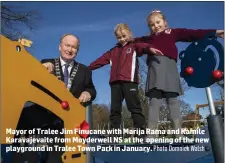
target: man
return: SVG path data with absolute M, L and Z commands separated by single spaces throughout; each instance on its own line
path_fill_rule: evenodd
M 59 58 L 51 59 L 45 59 L 40 62 L 45 66 L 48 71 L 56 76 L 60 80 L 64 81 L 66 85 L 68 90 L 72 93 L 74 97 L 79 99 L 82 105 L 87 106 L 90 102 L 94 100 L 96 96 L 96 91 L 92 81 L 92 73 L 90 69 L 86 66 L 74 60 L 78 54 L 79 48 L 79 44 L 80 46 L 79 40 L 75 35 L 71 34 L 66 34 L 61 37 L 59 48 L 60 54 Z M 46 109 L 36 104 L 35 104 L 28 107 L 24 108 L 22 113 L 18 124 L 18 128 L 22 129 L 23 128 L 42 128 L 44 127 L 54 129 L 52 128 L 61 130 L 64 126 L 62 121 L 55 115 L 51 113 Z M 54 152 L 47 153 L 48 157 L 43 158 L 48 162 L 61 163 L 61 154 L 64 152 L 58 152 Z M 51 135 L 52 137 L 56 136 L 61 137 L 64 135 Z M 60 146 L 65 146 L 61 142 Z M 54 144 L 50 144 L 51 147 Z
M 67 34 L 63 35 L 60 41 L 59 49 L 60 53 L 61 54 L 59 58 L 55 59 L 45 59 L 41 61 L 50 73 L 52 73 L 57 76 L 60 80 L 64 81 L 67 85 L 67 87 L 76 98 L 79 98 L 80 102 L 85 103 L 87 103 L 85 105 L 90 101 L 94 100 L 96 96 L 96 91 L 92 81 L 92 72 L 86 66 L 75 61 L 74 60 L 74 59 L 77 55 L 79 48 L 79 44 L 80 46 L 79 39 L 74 35 L 70 34 Z M 68 76 L 69 73 L 71 78 L 72 76 L 73 81 L 70 81 L 69 74 Z M 68 72 L 64 71 L 68 69 Z M 67 77 L 64 76 L 67 75 Z M 56 65 L 58 64 L 59 66 Z M 72 83 L 77 83 L 75 84 Z
M 79 48 L 79 39 L 74 35 L 70 34 L 66 34 L 61 37 L 59 48 L 60 54 L 59 58 L 51 59 L 45 59 L 40 62 L 45 66 L 48 71 L 58 77 L 60 80 L 64 81 L 67 86 L 67 89 L 72 93 L 74 97 L 79 99 L 82 105 L 87 106 L 90 102 L 94 100 L 96 96 L 96 91 L 92 81 L 92 73 L 90 69 L 86 66 L 74 60 L 77 55 Z M 35 104 L 25 108 L 24 109 L 21 115 L 19 126 L 28 128 L 33 127 L 42 127 L 43 124 L 48 124 L 56 119 L 56 116 L 50 116 L 45 118 L 41 115 L 44 113 L 49 113 L 47 110 Z M 21 123 L 25 120 L 33 121 L 29 124 L 27 123 Z M 35 114 L 36 114 L 35 118 L 33 117 L 34 111 L 31 109 L 35 109 Z M 42 118 L 37 120 L 38 113 Z M 29 112 L 32 115 L 27 116 Z

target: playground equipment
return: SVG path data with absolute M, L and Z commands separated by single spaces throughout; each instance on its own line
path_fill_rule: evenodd
M 216 163 L 224 163 L 224 129 L 221 115 L 216 115 L 216 112 L 211 92 L 210 86 L 215 83 L 223 80 L 224 66 L 224 50 L 222 45 L 217 41 L 214 33 L 210 33 L 201 40 L 192 43 L 188 46 L 186 50 L 181 52 L 179 56 L 181 60 L 181 71 L 180 75 L 184 78 L 188 85 L 198 88 L 205 88 L 209 104 L 210 110 L 210 115 L 207 120 L 212 147 L 215 160 Z M 216 52 L 210 49 L 211 46 L 215 48 Z
M 210 105 L 208 104 L 200 104 L 202 105 L 196 104 L 196 108 L 195 111 L 196 115 L 199 114 L 199 109 L 202 108 L 207 107 Z M 224 101 L 217 101 L 215 102 L 214 103 L 215 106 L 221 105 L 224 105 Z
M 64 121 L 64 127 L 69 130 L 74 130 L 75 127 L 80 126 L 80 124 L 85 123 L 86 113 L 86 109 L 80 104 L 79 100 L 74 98 L 71 93 L 67 90 L 63 82 L 62 82 L 52 75 L 46 71 L 45 67 L 31 55 L 27 52 L 21 42 L 12 41 L 8 39 L 1 35 L 1 85 L 2 90 L 1 103 L 2 112 L 1 117 L 1 144 L 7 144 L 6 137 L 14 138 L 15 134 L 6 132 L 7 129 L 16 130 L 17 126 L 24 104 L 28 101 L 35 103 L 47 109 L 59 117 Z M 86 156 L 82 152 L 76 151 L 65 151 L 62 157 L 62 162 L 67 163 L 86 163 Z M 81 143 L 77 143 L 72 141 L 71 143 L 65 142 L 65 145 L 71 147 L 76 147 L 77 145 L 86 146 Z M 75 136 L 80 137 L 80 135 L 76 134 L 65 134 L 65 138 L 71 138 Z M 66 103 L 68 105 L 65 107 Z
M 198 115 L 200 115 L 200 111 L 199 111 L 202 107 L 204 110 L 204 107 L 208 107 L 210 105 L 208 104 L 196 104 L 195 115 L 194 122 L 194 124 L 193 128 L 194 128 L 198 127 L 196 126 L 197 122 L 196 124 L 197 120 L 196 122 L 197 116 Z M 215 102 L 214 103 L 215 106 L 221 105 L 224 105 L 224 101 L 217 101 Z M 222 118 L 224 118 L 223 116 Z M 194 135 L 193 136 L 194 138 Z
M 64 127 L 68 129 L 73 129 L 83 123 L 85 119 L 90 119 L 90 115 L 84 107 L 80 105 L 79 101 L 72 96 L 61 81 L 60 81 L 54 76 L 48 73 L 44 67 L 33 57 L 29 55 L 21 44 L 24 41 L 18 42 L 14 42 L 7 39 L 3 36 L 1 36 L 1 56 L 2 92 L 3 96 L 1 96 L 2 117 L 1 132 L 1 144 L 6 144 L 6 136 L 13 138 L 15 134 L 6 134 L 6 127 L 15 130 L 24 104 L 28 101 L 38 104 L 42 106 L 58 116 L 64 121 Z M 222 80 L 221 73 L 223 74 L 223 47 L 214 39 L 216 39 L 212 34 L 201 40 L 193 43 L 188 46 L 187 50 L 182 52 L 180 56 L 181 60 L 181 76 L 185 78 L 189 86 L 200 88 L 206 88 L 211 114 L 208 120 L 211 141 L 213 149 L 213 152 L 216 163 L 223 163 L 223 131 L 222 122 L 219 116 L 216 115 L 209 86 Z M 172 152 L 159 152 L 155 151 L 147 153 L 137 152 L 120 152 L 116 151 L 110 152 L 106 152 L 102 151 L 93 153 L 95 160 L 100 159 L 112 163 L 121 162 L 126 163 L 141 162 L 145 163 L 151 160 L 155 162 L 168 162 L 170 159 L 174 163 L 189 162 L 195 159 L 199 159 L 208 155 L 211 153 L 210 144 L 199 144 L 205 147 L 205 152 L 184 152 L 180 151 Z M 77 151 L 72 152 L 66 151 L 62 156 L 62 162 L 67 163 L 90 163 L 93 161 L 90 152 L 84 153 Z M 209 49 L 205 50 L 208 45 L 214 45 L 220 54 L 216 57 L 220 59 L 217 60 L 213 51 Z M 65 145 L 70 146 L 85 145 L 77 143 L 67 143 L 66 141 Z M 82 135 L 72 135 L 68 134 L 64 136 L 70 139 L 75 136 L 79 137 Z M 207 138 L 208 136 L 206 131 L 206 135 L 198 135 Z M 216 76 L 211 73 L 220 74 Z M 147 144 L 143 144 L 139 146 L 144 146 Z M 154 144 L 150 144 L 149 146 L 154 146 Z M 215 72 L 214 70 L 219 70 Z

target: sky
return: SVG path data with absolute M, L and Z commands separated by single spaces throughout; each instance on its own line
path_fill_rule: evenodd
M 146 17 L 152 10 L 157 9 L 163 12 L 167 19 L 169 26 L 173 28 L 207 29 L 224 29 L 224 2 L 18 2 L 7 2 L 12 6 L 18 7 L 22 10 L 36 11 L 40 17 L 36 24 L 37 26 L 35 30 L 31 32 L 27 29 L 24 29 L 24 33 L 33 41 L 30 51 L 33 56 L 39 60 L 46 58 L 54 58 L 59 56 L 58 46 L 60 37 L 66 33 L 73 33 L 79 37 L 81 44 L 79 53 L 75 60 L 86 65 L 88 65 L 103 54 L 117 43 L 116 39 L 113 32 L 115 26 L 119 23 L 127 23 L 130 27 L 135 37 L 147 35 L 149 31 L 146 22 Z M 109 66 L 105 66 L 100 69 L 93 71 L 93 81 L 96 87 L 97 93 L 97 97 L 95 103 L 102 103 L 109 104 L 110 100 L 109 71 L 110 71 Z M 196 104 L 202 104 L 207 103 L 207 97 L 204 89 L 191 88 L 190 90 L 185 93 L 184 99 L 194 109 Z M 177 46 L 179 51 L 185 50 L 189 43 L 178 43 Z M 216 89 L 212 89 L 214 99 L 218 96 Z M 219 40 L 224 46 L 224 40 L 220 39 Z

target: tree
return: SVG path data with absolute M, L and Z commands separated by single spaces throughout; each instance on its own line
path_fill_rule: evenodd
M 190 128 L 194 128 L 200 125 L 201 121 L 200 123 L 201 115 L 199 114 L 194 113 L 196 112 L 193 112 L 189 113 L 182 119 L 187 121 L 190 120 L 189 122 L 184 122 L 182 126 L 182 127 L 190 129 Z M 196 120 L 198 121 L 193 121 Z
M 106 129 L 107 128 L 107 124 L 109 124 L 109 106 L 108 106 L 104 104 L 93 104 L 92 107 L 93 124 L 93 129 L 98 129 L 100 126 L 100 129 L 104 129 L 102 128 Z
M 186 102 L 181 98 L 179 100 L 180 104 L 181 112 L 182 115 L 186 115 L 192 112 L 192 108 L 191 108 L 190 104 L 189 104 Z
M 2 2 L 1 5 L 1 23 L 2 21 L 1 30 L 1 34 L 8 38 L 9 39 L 13 40 L 17 40 L 20 38 L 27 38 L 27 37 L 24 31 L 25 30 L 33 31 L 36 27 L 36 23 L 39 18 L 40 18 L 38 13 L 35 11 L 24 11 L 23 7 L 13 6 L 10 5 L 10 3 Z

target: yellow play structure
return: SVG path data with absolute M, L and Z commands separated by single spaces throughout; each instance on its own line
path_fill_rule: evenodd
M 12 41 L 1 35 L 1 89 L 2 93 L 1 100 L 1 144 L 6 144 L 6 137 L 14 138 L 14 134 L 6 134 L 6 129 L 10 129 L 15 130 L 17 126 L 24 104 L 28 101 L 35 103 L 47 109 L 59 117 L 64 121 L 64 127 L 69 130 L 74 130 L 73 129 L 81 124 L 85 119 L 86 110 L 80 103 L 78 99 L 74 98 L 72 94 L 67 90 L 63 82 L 57 79 L 54 75 L 50 74 L 42 64 L 35 58 L 27 52 L 21 42 Z M 67 163 L 86 163 L 86 156 L 82 152 L 78 151 L 66 151 L 62 156 L 62 162 Z M 63 101 L 67 101 L 69 104 L 69 109 L 63 109 L 59 101 L 56 100 L 42 90 L 35 86 L 37 84 L 46 89 Z M 66 141 L 65 146 L 75 147 L 78 145 L 86 146 L 79 143 L 67 143 Z M 79 135 L 75 134 L 66 134 L 65 137 L 66 138 L 79 137 Z M 71 155 L 82 154 L 78 157 L 73 159 Z

